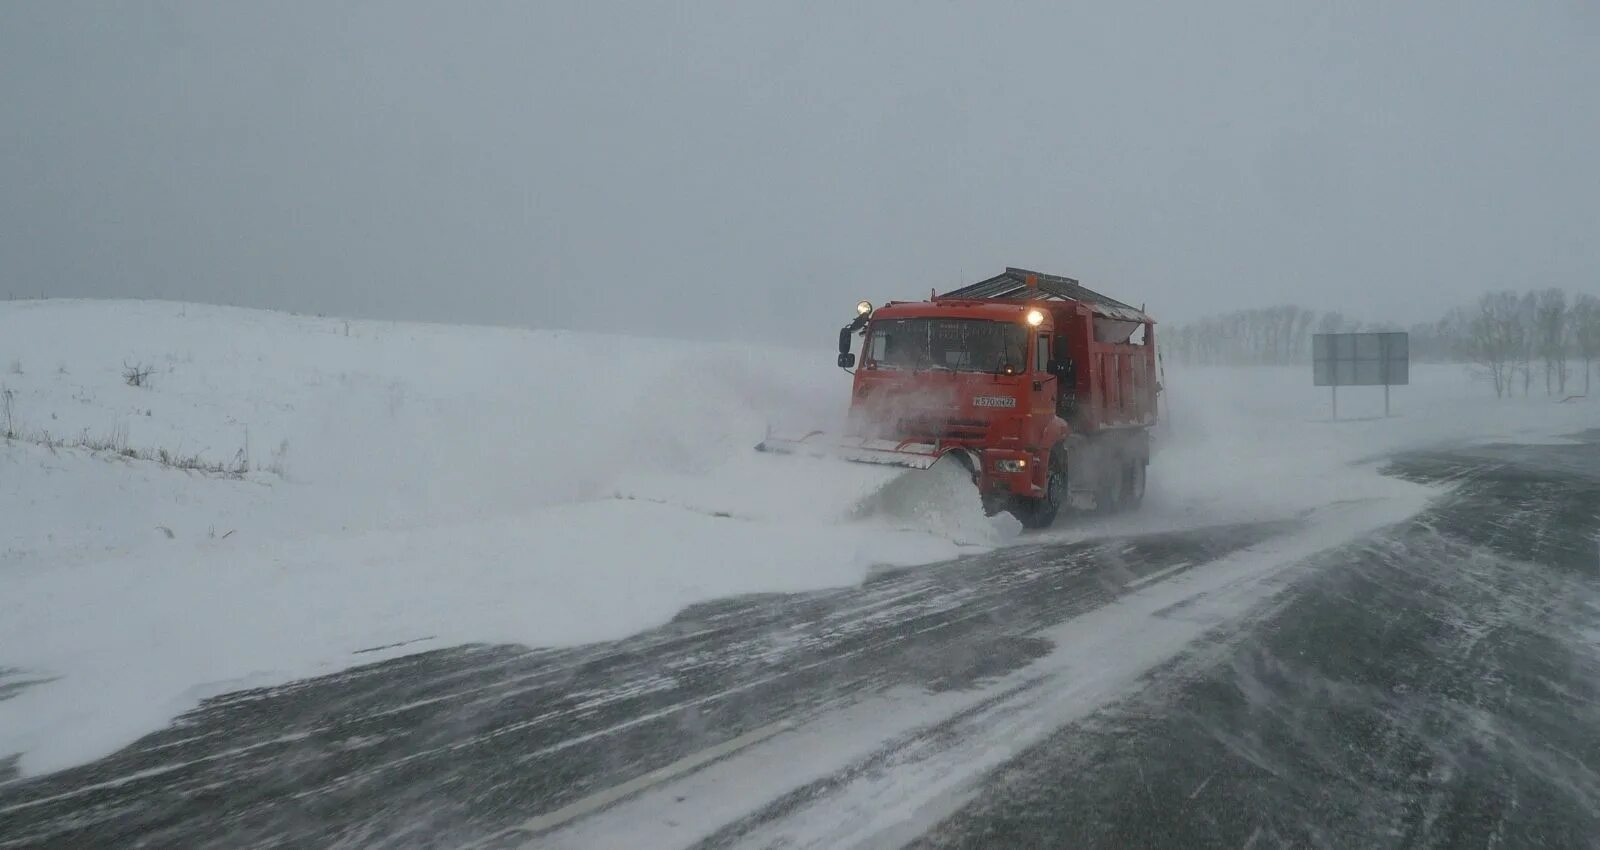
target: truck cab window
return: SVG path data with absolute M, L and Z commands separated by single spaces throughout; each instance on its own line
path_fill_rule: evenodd
M 1034 370 L 1037 374 L 1047 372 L 1050 359 L 1050 340 L 1048 335 L 1042 333 L 1037 335 Z
M 872 324 L 869 337 L 867 369 L 939 370 L 1014 374 L 1026 370 L 1027 331 L 1015 323 L 975 319 L 912 318 L 875 320 Z

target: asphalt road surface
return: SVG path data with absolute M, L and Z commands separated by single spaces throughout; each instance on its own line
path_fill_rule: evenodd
M 664 627 L 615 643 L 568 649 L 474 646 L 428 652 L 294 684 L 221 696 L 120 752 L 82 767 L 25 780 L 0 762 L 0 847 L 1301 847 L 1598 847 L 1600 830 L 1600 431 L 1565 445 L 1476 447 L 1394 458 L 1387 473 L 1441 488 L 1420 515 L 1365 528 L 1364 505 L 1332 506 L 1327 516 L 1069 544 L 1043 541 L 933 568 L 879 572 L 860 587 L 805 594 L 747 597 L 691 608 Z M 1330 523 L 1361 532 L 1333 549 L 1316 543 Z

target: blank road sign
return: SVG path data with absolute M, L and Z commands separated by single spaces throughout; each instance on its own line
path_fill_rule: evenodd
M 1381 333 L 1317 334 L 1313 337 L 1314 386 L 1408 385 L 1409 381 L 1409 341 L 1406 332 Z

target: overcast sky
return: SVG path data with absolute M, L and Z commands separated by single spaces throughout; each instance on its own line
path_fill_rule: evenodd
M 1020 266 L 1066 274 L 1169 319 L 1284 301 L 1405 322 L 1429 317 L 1490 287 L 1560 286 L 1600 292 L 1600 4 L 1579 0 L 1470 2 L 944 3 L 282 3 L 105 3 L 17 0 L 0 5 L 0 296 L 160 297 L 360 316 L 585 328 L 827 345 L 858 299 L 907 298 Z

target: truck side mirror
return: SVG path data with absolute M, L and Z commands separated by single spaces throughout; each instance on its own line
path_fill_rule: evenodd
M 841 328 L 839 333 L 838 346 L 838 350 L 841 355 L 849 353 L 851 344 L 852 328 L 848 327 Z
M 848 369 L 854 367 L 856 363 L 856 358 L 854 354 L 847 351 L 839 354 L 837 360 L 837 365 L 841 368 Z

